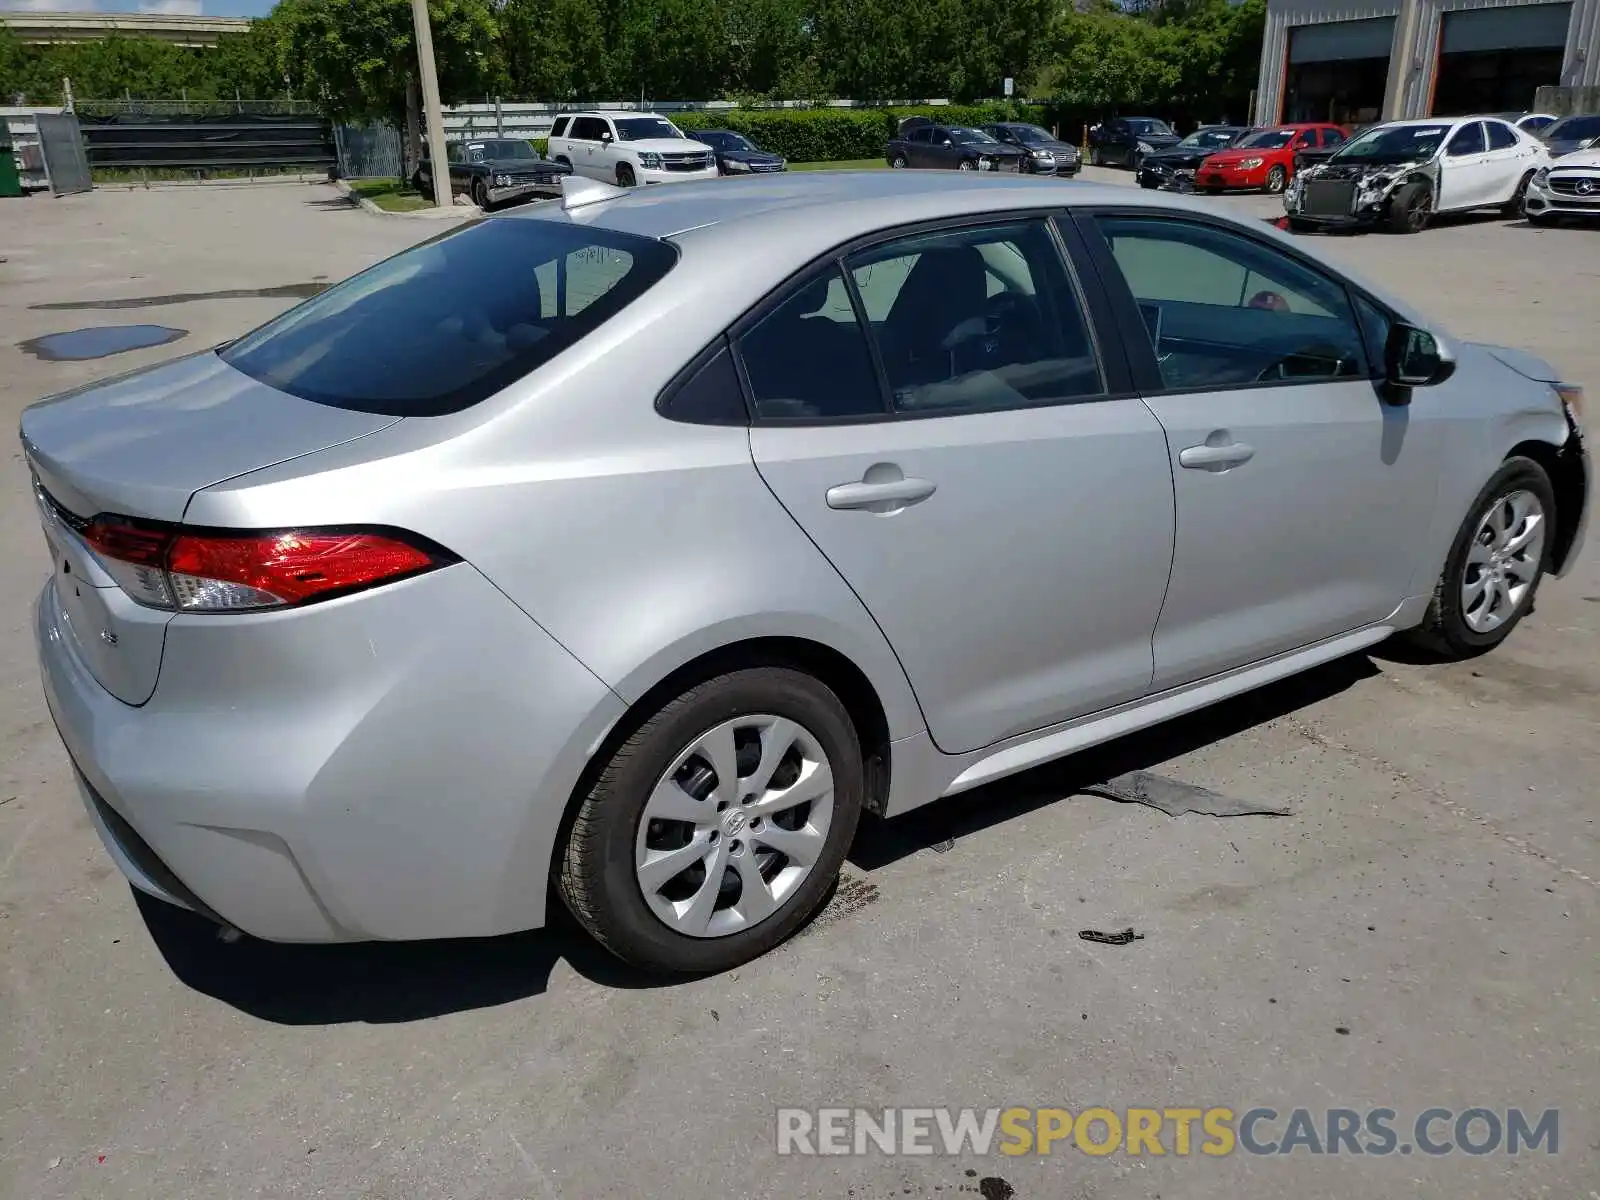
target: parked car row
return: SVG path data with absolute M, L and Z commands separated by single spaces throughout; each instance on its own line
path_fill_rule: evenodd
M 485 212 L 511 202 L 560 196 L 562 178 L 574 174 L 625 187 L 641 186 L 725 176 L 761 174 L 788 170 L 784 157 L 763 150 L 746 136 L 730 130 L 698 130 L 691 139 L 665 116 L 645 113 L 581 113 L 562 114 L 555 119 L 548 142 L 548 157 L 540 155 L 525 139 L 475 139 L 448 143 L 446 150 L 453 194 L 466 195 Z M 411 181 L 417 192 L 432 194 L 431 156 L 425 150 Z
M 1082 166 L 1078 150 L 1038 125 L 1007 122 L 971 127 L 947 124 L 916 116 L 902 120 L 895 135 L 886 145 L 884 155 L 889 166 L 896 169 L 925 168 L 1073 176 Z

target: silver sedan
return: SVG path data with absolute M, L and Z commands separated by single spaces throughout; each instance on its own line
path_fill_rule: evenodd
M 1531 608 L 1541 579 L 1577 558 L 1592 483 L 1580 429 L 1581 392 L 1528 354 L 1459 342 L 1401 302 L 1332 268 L 1279 232 L 1176 196 L 1023 178 L 885 172 L 797 175 L 639 193 L 568 179 L 565 199 L 476 223 L 380 263 L 231 344 L 34 405 L 20 423 L 52 567 L 35 612 L 44 686 L 93 822 L 113 859 L 139 889 L 266 940 L 317 941 L 482 936 L 541 926 L 555 894 L 605 946 L 651 970 L 714 972 L 766 951 L 798 929 L 827 897 L 864 809 L 889 817 L 1402 635 L 1452 659 L 1493 649 Z

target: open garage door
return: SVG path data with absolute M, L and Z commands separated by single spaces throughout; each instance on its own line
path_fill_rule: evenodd
M 1296 27 L 1290 30 L 1283 121 L 1329 121 L 1342 124 L 1356 124 L 1377 120 L 1381 116 L 1395 25 L 1393 16 Z
M 1488 112 L 1531 110 L 1538 87 L 1559 84 L 1572 7 L 1571 3 L 1537 4 L 1443 13 L 1439 56 L 1431 115 L 1455 115 Z

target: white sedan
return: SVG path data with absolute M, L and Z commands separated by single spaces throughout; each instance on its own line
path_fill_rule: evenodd
M 1498 208 L 1508 217 L 1521 215 L 1523 196 L 1537 172 L 1552 165 L 1549 152 L 1538 139 L 1499 118 L 1468 117 L 1393 122 L 1375 126 L 1349 141 L 1325 161 L 1298 173 L 1283 197 L 1290 227 L 1296 230 L 1382 226 L 1404 234 L 1421 231 L 1435 213 Z

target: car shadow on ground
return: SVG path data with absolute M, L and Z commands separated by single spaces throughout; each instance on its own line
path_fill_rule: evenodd
M 543 994 L 558 963 L 564 962 L 589 981 L 619 990 L 670 986 L 676 979 L 646 974 L 621 963 L 586 937 L 554 895 L 547 906 L 551 924 L 542 930 L 492 938 L 424 942 L 289 946 L 245 938 L 228 944 L 213 923 L 135 891 L 134 896 L 154 943 L 175 975 L 189 987 L 260 1019 L 286 1025 L 405 1022 L 518 1001 Z M 1071 798 L 1086 786 L 1133 770 L 1144 770 L 1324 700 L 1380 673 L 1369 657 L 1358 654 L 1187 716 L 892 819 L 865 818 L 847 860 L 858 870 L 870 872 L 923 850 L 980 832 L 1047 805 Z

